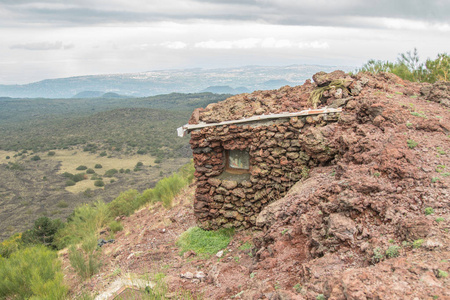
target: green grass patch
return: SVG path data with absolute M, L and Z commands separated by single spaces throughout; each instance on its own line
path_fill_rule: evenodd
M 408 139 L 407 142 L 407 146 L 411 149 L 413 149 L 418 146 L 418 143 L 411 139 Z
M 434 214 L 434 209 L 430 207 L 426 207 L 424 211 L 425 215 L 429 215 Z
M 192 250 L 198 254 L 214 254 L 223 249 L 229 244 L 234 233 L 234 229 L 230 228 L 226 228 L 220 229 L 216 231 L 207 231 L 202 229 L 198 227 L 192 227 L 186 231 L 181 235 L 177 241 L 177 245 L 181 250 L 181 254 L 187 251 Z
M 424 240 L 422 239 L 417 239 L 419 240 L 415 240 L 412 244 L 412 247 L 415 249 L 420 248 L 424 242 Z
M 247 242 L 243 244 L 239 247 L 240 248 L 238 249 L 243 251 L 251 249 L 253 247 L 252 243 L 248 242 Z
M 423 118 L 427 118 L 425 114 L 422 112 L 411 112 L 411 115 Z

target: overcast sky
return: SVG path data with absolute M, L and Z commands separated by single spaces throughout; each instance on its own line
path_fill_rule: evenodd
M 359 66 L 370 58 L 394 61 L 399 53 L 417 48 L 422 59 L 435 58 L 438 53 L 450 52 L 450 0 L 215 0 L 0 0 L 0 84 L 21 84 L 52 78 L 97 74 L 139 72 L 162 69 L 233 67 L 247 65 L 272 65 L 311 64 Z

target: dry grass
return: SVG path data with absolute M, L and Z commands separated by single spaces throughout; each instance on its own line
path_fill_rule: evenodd
M 10 161 L 14 162 L 17 160 L 13 156 L 18 153 L 14 151 L 8 151 L 0 150 L 0 164 L 7 163 Z M 9 156 L 10 158 L 11 159 L 6 159 L 6 156 Z
M 72 150 L 55 150 L 55 156 L 48 156 L 47 153 L 38 153 L 42 160 L 52 160 L 61 162 L 61 166 L 59 172 L 60 174 L 67 172 L 74 174 L 83 172 L 75 169 L 79 166 L 83 165 L 88 167 L 94 169 L 97 174 L 103 176 L 106 171 L 110 169 L 128 169 L 133 170 L 138 162 L 143 162 L 146 166 L 151 165 L 155 165 L 154 160 L 156 158 L 149 155 L 138 155 L 128 156 L 122 155 L 119 157 L 102 157 L 97 154 L 82 151 L 82 149 L 76 149 Z M 94 186 L 94 180 L 90 180 L 91 174 L 87 174 L 88 178 L 89 179 L 78 182 L 73 186 L 66 187 L 66 190 L 72 193 L 77 193 L 82 192 L 89 188 L 94 189 L 100 189 Z M 97 164 L 102 164 L 102 169 L 96 169 L 93 167 Z M 105 184 L 108 184 L 112 178 L 104 178 Z
M 43 159 L 49 159 L 59 161 L 62 163 L 60 173 L 68 172 L 73 173 L 80 173 L 76 169 L 78 166 L 83 165 L 94 169 L 95 164 L 101 164 L 103 168 L 95 170 L 97 174 L 102 175 L 108 170 L 113 168 L 120 169 L 131 169 L 131 171 L 140 160 L 145 165 L 154 164 L 155 158 L 148 155 L 141 155 L 114 157 L 109 158 L 107 157 L 102 157 L 97 154 L 93 154 L 88 152 L 84 152 L 80 149 L 78 150 L 57 150 L 55 155 L 49 157 L 45 155 L 40 156 Z

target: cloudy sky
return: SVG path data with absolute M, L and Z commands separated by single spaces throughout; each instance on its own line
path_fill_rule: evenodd
M 359 66 L 371 58 L 385 60 L 395 60 L 398 54 L 417 48 L 422 59 L 435 58 L 438 53 L 450 52 L 450 0 L 215 0 L 0 0 L 0 84 L 21 84 L 52 78 L 97 74 L 138 72 L 162 69 L 233 67 L 247 65 L 270 65 L 313 64 Z

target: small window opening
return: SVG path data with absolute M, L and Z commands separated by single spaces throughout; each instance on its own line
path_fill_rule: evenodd
M 226 151 L 227 162 L 226 163 L 227 171 L 231 172 L 240 173 L 244 173 L 249 172 L 250 165 L 249 152 L 244 150 L 230 150 Z

